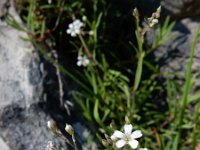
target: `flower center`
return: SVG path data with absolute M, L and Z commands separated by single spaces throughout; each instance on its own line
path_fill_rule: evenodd
M 130 135 L 126 135 L 125 134 L 124 139 L 127 143 L 130 141 L 131 141 L 131 136 Z

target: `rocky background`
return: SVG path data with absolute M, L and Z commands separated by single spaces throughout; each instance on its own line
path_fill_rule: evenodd
M 46 123 L 50 118 L 47 113 L 45 104 L 46 102 L 43 91 L 44 71 L 40 58 L 36 49 L 29 43 L 22 40 L 22 36 L 24 38 L 28 36 L 25 33 L 18 31 L 7 25 L 4 19 L 4 15 L 9 12 L 18 22 L 22 22 L 21 21 L 14 8 L 12 2 L 5 0 L 0 0 L 0 18 L 1 16 L 0 25 L 0 150 L 35 150 L 44 149 L 47 142 L 53 138 L 51 134 L 46 127 Z
M 46 122 L 52 118 L 61 122 L 60 126 L 64 126 L 64 122 L 72 123 L 75 128 L 81 133 L 85 133 L 83 135 L 79 134 L 81 140 L 80 143 L 84 143 L 87 136 L 88 135 L 87 130 L 81 123 L 76 120 L 69 117 L 64 119 L 62 118 L 67 115 L 65 112 L 59 111 L 54 107 L 47 105 L 54 99 L 49 99 L 48 90 L 52 90 L 55 88 L 45 88 L 48 87 L 56 87 L 56 79 L 55 74 L 47 78 L 47 75 L 50 74 L 49 70 L 56 71 L 51 68 L 48 68 L 45 61 L 41 58 L 37 50 L 31 44 L 21 39 L 28 36 L 25 33 L 18 31 L 7 25 L 5 18 L 5 14 L 10 13 L 18 22 L 22 23 L 14 8 L 13 2 L 10 0 L 0 0 L 0 150 L 43 150 L 48 141 L 53 139 L 59 146 L 64 144 L 55 140 L 49 131 L 46 126 Z M 160 69 L 164 72 L 185 71 L 187 59 L 189 56 L 189 52 L 192 40 L 194 36 L 196 27 L 199 23 L 200 19 L 200 0 L 164 0 L 160 2 L 164 9 L 163 14 L 164 15 L 170 14 L 173 18 L 178 20 L 173 30 L 176 35 L 175 39 L 166 43 L 155 52 L 155 56 L 160 62 Z M 196 87 L 200 88 L 200 45 L 197 45 L 197 49 L 193 70 L 197 75 Z M 158 6 L 158 1 L 148 0 L 149 6 L 153 8 Z M 95 145 L 88 147 L 87 145 L 82 149 L 96 149 Z M 151 35 L 149 35 L 149 42 L 151 42 Z M 49 110 L 50 107 L 56 114 Z M 140 5 L 145 7 L 142 1 Z

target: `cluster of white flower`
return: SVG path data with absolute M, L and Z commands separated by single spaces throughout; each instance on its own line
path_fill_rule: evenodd
M 81 67 L 79 66 L 87 67 L 85 66 L 89 65 L 90 61 L 86 55 L 82 56 L 80 54 L 77 58 L 78 62 L 77 60 L 77 66 Z
M 142 137 L 142 134 L 140 130 L 135 130 L 137 131 L 132 132 L 133 126 L 130 124 L 125 124 L 124 127 L 124 133 L 118 130 L 114 131 L 113 135 L 111 136 L 111 140 L 114 141 L 117 148 L 121 148 L 125 146 L 126 144 L 131 145 L 129 146 L 133 149 L 136 149 L 137 148 L 139 143 L 136 139 Z M 147 148 L 140 148 L 140 150 L 147 150 Z
M 82 28 L 84 24 L 83 25 L 83 21 L 82 23 L 79 19 L 74 20 L 72 23 L 71 22 L 68 26 L 68 29 L 65 31 L 73 37 L 76 37 L 79 33 L 80 35 L 81 30 L 81 26 Z

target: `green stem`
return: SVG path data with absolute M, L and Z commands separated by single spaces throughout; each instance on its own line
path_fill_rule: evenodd
M 200 127 L 199 123 L 200 119 L 199 115 L 200 111 L 199 113 L 200 107 L 200 103 L 198 103 L 195 109 L 194 120 L 194 126 L 192 136 L 192 150 L 195 150 L 195 148 L 197 141 L 197 136 L 199 132 L 198 131 L 199 127 Z

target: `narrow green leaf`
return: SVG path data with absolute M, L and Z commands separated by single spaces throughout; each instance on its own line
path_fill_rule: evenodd
M 193 95 L 189 95 L 187 104 L 189 104 L 194 102 L 200 99 L 200 91 L 197 92 Z
M 99 100 L 97 99 L 95 99 L 95 101 L 93 113 L 94 117 L 96 121 L 99 125 L 103 125 L 102 124 L 99 114 Z
M 40 35 L 40 36 L 44 36 L 44 34 L 46 29 L 46 25 L 45 21 L 43 21 L 41 26 Z
M 104 122 L 107 118 L 108 114 L 109 116 L 110 110 L 111 109 L 106 109 L 104 112 L 103 119 L 102 117 L 102 122 Z
M 136 91 L 139 85 L 141 79 L 142 71 L 143 63 L 143 59 L 145 54 L 146 53 L 142 52 L 139 57 L 138 63 L 137 66 L 135 78 L 134 85 L 134 91 Z

